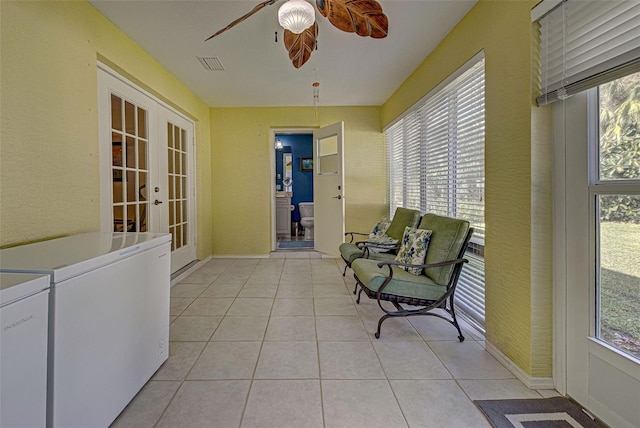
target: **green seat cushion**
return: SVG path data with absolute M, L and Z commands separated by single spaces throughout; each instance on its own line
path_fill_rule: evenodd
M 399 241 L 403 238 L 405 227 L 416 227 L 420 219 L 420 212 L 417 210 L 407 209 L 399 207 L 396 210 L 390 225 L 386 231 L 386 235 Z
M 406 271 L 399 267 L 393 266 L 393 278 L 389 284 L 384 288 L 383 293 L 417 299 L 428 300 L 436 300 L 442 296 L 446 291 L 446 286 L 439 285 L 425 275 L 415 275 Z M 380 268 L 376 267 L 379 261 L 361 258 L 354 261 L 352 267 L 354 273 L 363 285 L 372 291 L 376 292 L 384 282 L 388 274 L 389 270 L 387 266 Z
M 468 233 L 470 225 L 468 221 L 432 214 L 424 214 L 418 228 L 432 230 L 430 238 L 428 250 L 425 259 L 425 264 L 430 264 L 457 259 L 460 251 Z M 424 273 L 433 280 L 436 284 L 446 285 L 454 268 L 454 265 L 442 267 L 425 269 Z

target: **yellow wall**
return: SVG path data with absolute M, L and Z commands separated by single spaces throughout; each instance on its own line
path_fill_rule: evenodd
M 320 107 L 318 119 L 311 108 L 277 108 L 211 109 L 86 2 L 68 1 L 16 2 L 0 1 L 0 44 L 0 246 L 99 229 L 99 199 L 96 62 L 99 58 L 160 98 L 168 101 L 196 122 L 198 211 L 198 257 L 231 254 L 267 254 L 271 244 L 270 189 L 271 129 L 321 126 L 345 120 L 346 230 L 368 230 L 387 209 L 382 128 L 480 50 L 486 51 L 486 263 L 487 339 L 532 377 L 551 376 L 551 300 L 549 227 L 550 212 L 547 134 L 534 131 L 533 123 L 547 126 L 546 117 L 532 107 L 529 9 L 534 1 L 480 1 L 382 107 Z
M 551 285 L 549 264 L 536 265 L 536 272 L 532 272 L 532 245 L 536 248 L 536 260 L 550 261 L 550 192 L 548 186 L 536 194 L 536 222 L 541 224 L 536 230 L 548 234 L 533 241 L 532 187 L 536 182 L 549 183 L 549 159 L 538 153 L 535 158 L 547 164 L 532 161 L 532 115 L 531 68 L 531 37 L 530 10 L 535 1 L 499 1 L 481 0 L 461 21 L 382 107 L 382 126 L 391 121 L 477 53 L 484 49 L 486 70 L 486 125 L 485 160 L 486 188 L 485 214 L 486 226 L 486 339 L 532 377 L 551 377 Z M 547 256 L 541 256 L 545 249 Z
M 208 107 L 172 75 L 85 1 L 63 1 L 15 2 L 1 1 L 1 30 L 0 99 L 0 246 L 6 246 L 63 235 L 100 230 L 99 201 L 97 87 L 97 60 L 101 59 L 163 100 L 171 100 L 171 104 L 196 122 L 197 162 L 197 186 L 203 196 L 210 194 L 210 133 Z M 211 199 L 207 196 L 198 199 L 198 256 L 205 257 L 211 253 Z
M 271 154 L 273 150 L 272 129 L 285 128 L 315 128 L 343 120 L 345 130 L 344 147 L 346 207 L 345 220 L 345 230 L 368 231 L 383 214 L 387 213 L 384 143 L 380 125 L 380 107 L 319 107 L 317 119 L 312 108 L 211 108 L 213 207 L 213 253 L 217 255 L 256 254 L 267 254 L 271 249 L 271 189 L 275 184 L 275 177 L 271 176 Z

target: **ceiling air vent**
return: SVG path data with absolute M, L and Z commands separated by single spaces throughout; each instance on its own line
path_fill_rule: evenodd
M 218 57 L 197 57 L 198 61 L 202 64 L 205 69 L 212 71 L 224 71 L 224 67 Z

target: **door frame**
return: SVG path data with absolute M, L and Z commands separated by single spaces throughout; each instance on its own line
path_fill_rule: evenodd
M 305 135 L 313 135 L 314 130 L 318 128 L 310 127 L 304 127 L 300 128 L 270 128 L 269 148 L 270 176 L 269 184 L 270 188 L 271 222 L 271 251 L 275 251 L 277 248 L 276 221 L 276 199 L 275 194 L 276 160 L 275 142 L 276 134 L 287 134 L 294 135 L 298 134 Z
M 622 427 L 629 425 L 602 398 L 592 394 L 592 387 L 595 382 L 603 388 L 611 388 L 593 377 L 595 364 L 599 367 L 596 373 L 620 373 L 638 381 L 640 373 L 637 365 L 607 344 L 595 338 L 595 269 L 596 265 L 595 242 L 595 212 L 594 195 L 591 186 L 596 158 L 593 152 L 598 132 L 597 90 L 593 89 L 573 96 L 552 106 L 553 164 L 553 215 L 554 237 L 553 242 L 554 276 L 553 372 L 556 389 L 562 394 L 570 396 L 607 423 Z M 616 376 L 617 386 L 630 381 Z M 607 382 L 614 382 L 614 376 L 607 376 Z M 573 215 L 576 211 L 585 215 Z M 586 284 L 578 289 L 577 284 Z
M 155 120 L 164 119 L 166 115 L 158 110 L 162 109 L 177 116 L 188 123 L 191 127 L 190 134 L 191 139 L 190 144 L 191 151 L 188 155 L 188 165 L 189 169 L 188 184 L 191 195 L 191 203 L 188 209 L 189 221 L 191 225 L 191 237 L 194 248 L 197 254 L 197 193 L 195 169 L 197 161 L 196 156 L 196 129 L 195 122 L 187 116 L 141 87 L 102 62 L 97 62 L 98 119 L 99 123 L 106 119 L 100 117 L 100 107 L 103 94 L 100 74 L 103 73 L 118 81 L 132 90 L 138 92 L 155 103 L 154 110 Z M 105 179 L 111 175 L 110 162 L 102 162 L 105 157 L 110 158 L 111 154 L 102 140 L 104 137 L 102 131 L 104 125 L 99 125 L 98 143 L 100 186 L 100 230 L 112 230 L 112 222 L 109 223 L 109 228 L 105 229 L 107 222 L 104 218 L 106 212 L 111 210 L 112 190 L 110 180 Z M 166 147 L 161 147 L 156 154 L 154 168 L 157 169 L 162 165 L 166 164 Z M 155 220 L 161 226 L 168 228 L 168 213 L 165 212 Z M 160 132 L 167 132 L 158 122 L 158 129 L 153 131 L 156 139 L 160 139 Z M 165 185 L 162 195 L 168 195 L 168 190 Z M 156 180 L 162 180 L 158 171 Z M 150 143 L 152 132 L 150 128 L 149 137 Z M 161 233 L 170 233 L 167 229 Z M 168 203 L 163 206 L 168 207 Z

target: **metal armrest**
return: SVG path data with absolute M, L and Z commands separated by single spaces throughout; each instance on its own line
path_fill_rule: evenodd
M 396 249 L 400 248 L 400 244 L 397 242 L 394 243 L 390 242 L 387 243 L 375 241 L 368 241 L 364 240 L 366 241 L 358 241 L 354 244 L 360 248 L 369 247 L 374 247 L 388 249 Z
M 354 235 L 359 235 L 366 236 L 370 235 L 368 233 L 352 232 L 346 232 L 345 235 L 345 237 L 349 235 L 350 235 L 350 237 L 349 242 L 352 243 L 354 238 Z
M 394 250 L 398 250 L 400 248 L 400 244 L 398 242 L 394 243 L 381 243 L 373 241 L 360 241 L 355 243 L 363 252 L 362 257 L 368 259 L 370 252 L 370 248 L 375 248 L 388 251 Z
M 377 264 L 378 267 L 381 268 L 387 264 L 391 270 L 391 266 L 397 266 L 421 269 L 440 267 L 457 264 L 463 263 L 467 263 L 469 260 L 462 258 L 462 259 L 458 259 L 441 262 L 437 263 L 416 265 L 412 264 L 407 264 L 402 262 L 396 261 L 384 261 Z

